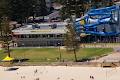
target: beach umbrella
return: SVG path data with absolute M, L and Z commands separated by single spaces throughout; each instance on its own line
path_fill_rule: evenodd
M 8 55 L 2 60 L 3 64 L 4 70 L 9 71 L 17 70 L 19 68 L 14 67 L 13 62 L 15 59 L 11 57 L 8 56 Z
M 8 61 L 13 61 L 14 59 L 14 58 L 7 56 L 1 61 L 10 62 Z
M 3 66 L 8 67 L 8 66 L 12 66 L 12 65 L 14 58 L 8 56 L 8 55 L 1 61 L 3 62 Z

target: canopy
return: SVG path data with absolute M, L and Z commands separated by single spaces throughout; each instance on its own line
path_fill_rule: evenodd
M 1 61 L 11 61 L 15 59 L 8 56 L 7 56 Z

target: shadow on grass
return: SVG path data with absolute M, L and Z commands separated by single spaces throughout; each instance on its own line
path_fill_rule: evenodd
M 30 59 L 23 58 L 25 59 L 16 59 L 12 62 L 16 63 L 21 62 L 25 62 L 29 60 Z
M 83 58 L 76 61 L 79 62 L 84 62 L 89 61 L 94 59 L 90 58 Z

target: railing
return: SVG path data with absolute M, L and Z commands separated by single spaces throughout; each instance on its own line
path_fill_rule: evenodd
M 120 47 L 120 43 L 81 43 L 80 46 L 82 48 L 113 48 Z

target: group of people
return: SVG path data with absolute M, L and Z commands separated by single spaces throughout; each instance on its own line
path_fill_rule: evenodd
M 94 76 L 90 76 L 90 79 L 94 79 Z

